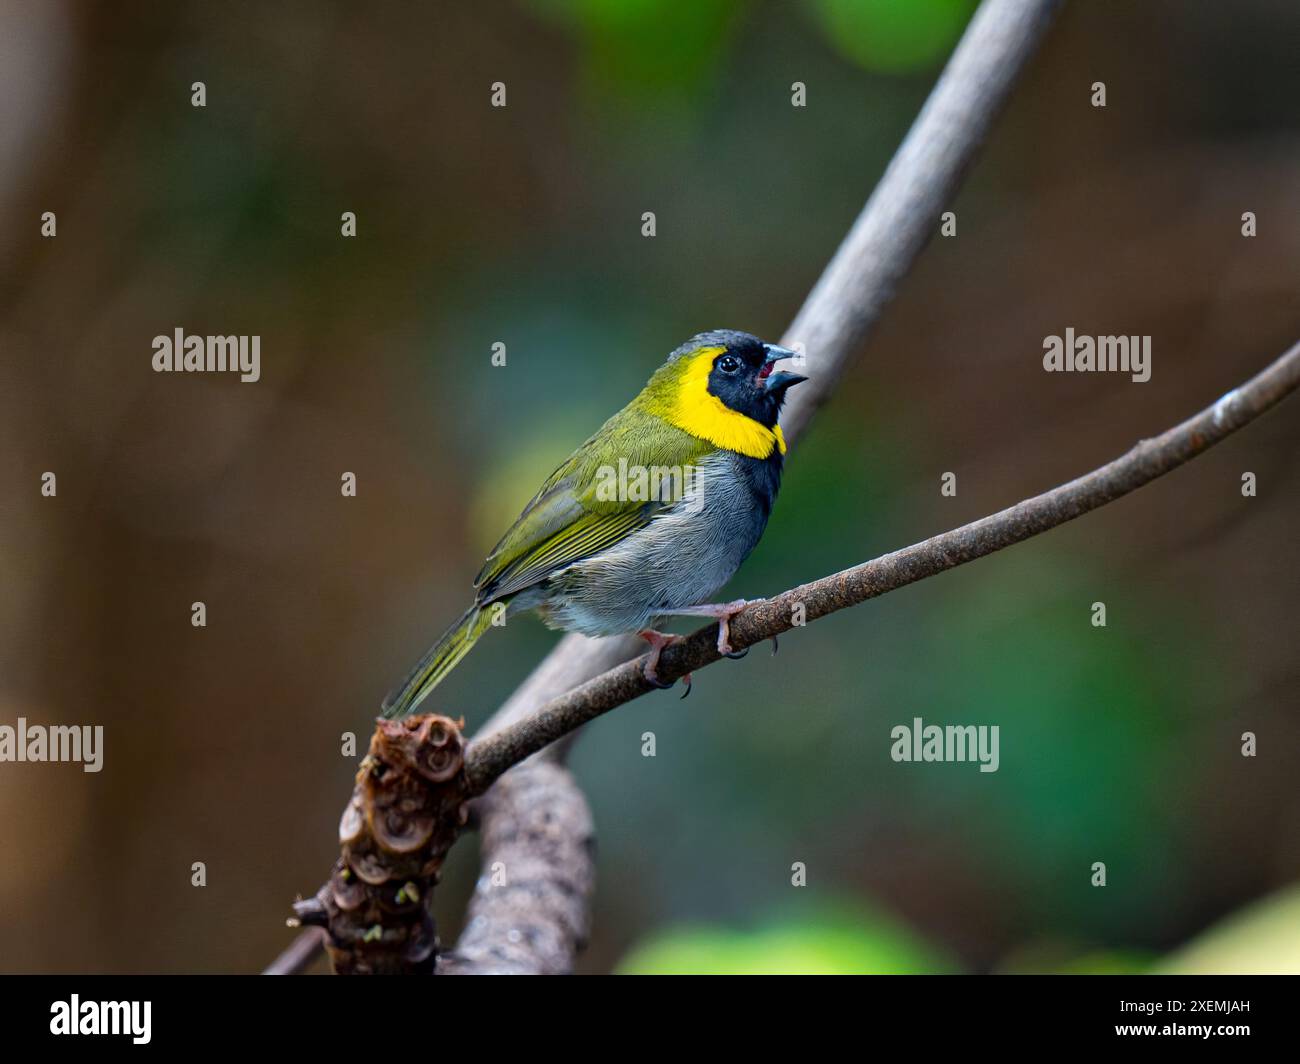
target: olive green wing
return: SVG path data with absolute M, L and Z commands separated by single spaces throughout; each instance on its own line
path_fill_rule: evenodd
M 621 467 L 627 470 L 684 468 L 693 465 L 712 447 L 651 415 L 631 407 L 619 412 L 554 472 L 488 557 L 475 582 L 479 606 L 504 598 L 538 583 L 567 566 L 608 549 L 650 523 L 660 513 L 672 505 L 672 499 L 625 498 L 610 490 L 610 477 Z
M 526 534 L 512 536 L 524 552 L 510 560 L 503 550 L 491 558 L 476 584 L 478 591 L 477 601 L 481 605 L 507 597 L 538 583 L 567 566 L 615 545 L 650 522 L 657 510 L 648 504 L 639 504 L 633 509 L 609 513 L 575 510 L 573 519 L 550 535 L 539 540 L 529 540 Z M 526 521 L 535 517 L 538 511 L 532 511 L 523 516 Z M 511 548 L 517 544 L 511 543 L 502 545 Z M 563 500 L 566 510 L 570 500 Z

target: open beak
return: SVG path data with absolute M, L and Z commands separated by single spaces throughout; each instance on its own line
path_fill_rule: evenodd
M 771 392 L 780 392 L 809 378 L 800 374 L 785 371 L 773 372 L 774 363 L 782 360 L 798 358 L 798 354 L 794 351 L 774 344 L 764 344 L 766 356 L 758 377 L 764 382 L 765 390 Z

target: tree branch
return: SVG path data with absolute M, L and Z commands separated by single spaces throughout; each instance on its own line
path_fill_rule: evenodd
M 265 968 L 262 975 L 288 975 L 299 974 L 305 970 L 325 948 L 327 935 L 324 929 L 313 927 L 304 930 Z
M 588 935 L 589 901 L 594 883 L 594 830 L 591 813 L 580 789 L 565 766 L 549 761 L 534 759 L 506 773 L 483 797 L 481 829 L 484 871 L 469 905 L 465 928 L 454 951 L 438 956 L 438 974 L 568 974 Z
M 586 901 L 591 885 L 591 821 L 584 802 L 563 768 L 541 759 L 516 767 L 601 714 L 652 690 L 639 659 L 625 662 L 471 744 L 464 754 L 463 779 L 451 804 L 460 810 L 460 795 L 481 795 L 504 775 L 486 808 L 499 802 L 505 808 L 496 827 L 486 827 L 485 850 L 498 855 L 516 878 L 513 894 L 505 885 L 480 887 L 471 908 L 471 921 L 456 953 L 446 957 L 447 972 L 567 972 L 586 929 Z M 1144 439 L 1119 458 L 1079 478 L 982 519 L 876 559 L 797 587 L 747 608 L 733 618 L 730 633 L 732 646 L 745 648 L 812 621 L 1024 541 L 1125 496 L 1191 460 L 1262 415 L 1300 387 L 1300 343 L 1296 344 L 1266 369 L 1207 408 L 1154 439 Z M 713 623 L 666 650 L 657 665 L 660 679 L 672 680 L 721 660 L 716 648 L 717 625 Z M 310 960 L 311 949 L 297 942 L 269 971 L 287 971 Z M 540 670 L 529 681 L 541 687 L 550 670 Z
M 893 296 L 897 286 L 931 238 L 1028 59 L 1034 54 L 1062 0 L 983 0 L 914 123 L 856 221 L 782 339 L 788 347 L 800 342 L 807 353 L 810 382 L 794 390 L 780 421 L 788 442 L 800 436 L 817 408 L 826 403 L 851 355 L 858 349 Z
M 340 856 L 329 879 L 313 897 L 294 902 L 295 916 L 304 925 L 327 930 L 325 942 L 336 972 L 343 974 L 432 974 L 437 963 L 438 939 L 428 900 L 438 880 L 445 855 L 459 836 L 469 817 L 468 793 L 465 785 L 463 723 L 433 713 L 377 722 L 367 754 L 359 766 L 352 796 L 339 823 Z
M 794 628 L 797 606 L 809 622 L 985 556 L 1049 530 L 1115 500 L 1181 466 L 1267 411 L 1300 386 L 1300 346 L 1299 342 L 1267 368 L 1211 406 L 1154 439 L 1143 440 L 1119 458 L 1086 475 L 985 518 L 876 559 L 798 587 L 744 609 L 730 621 L 730 642 L 736 649 L 745 648 Z M 646 679 L 639 658 L 608 671 L 489 736 L 471 743 L 465 756 L 468 793 L 481 794 L 507 769 L 596 717 L 655 688 Z M 720 660 L 716 647 L 718 626 L 713 623 L 663 652 L 657 670 L 661 680 L 670 681 Z

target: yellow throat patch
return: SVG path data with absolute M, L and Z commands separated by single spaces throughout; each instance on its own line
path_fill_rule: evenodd
M 665 415 L 665 420 L 693 436 L 706 440 L 720 448 L 757 459 L 767 459 L 776 448 L 783 456 L 786 452 L 786 445 L 779 425 L 770 429 L 751 418 L 728 407 L 716 396 L 708 392 L 708 380 L 714 358 L 725 349 L 721 347 L 701 348 L 691 356 L 678 381 L 676 396 Z

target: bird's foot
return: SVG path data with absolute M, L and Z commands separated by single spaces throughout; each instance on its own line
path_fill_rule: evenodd
M 666 648 L 682 641 L 682 636 L 658 632 L 652 629 L 645 629 L 638 632 L 638 636 L 650 644 L 651 650 L 643 670 L 645 678 L 653 687 L 663 690 L 671 688 L 674 683 L 661 681 L 657 674 L 657 668 L 662 651 Z M 689 673 L 683 677 L 686 685 L 686 691 L 682 697 L 686 697 L 690 693 L 691 677 Z
M 759 603 L 762 599 L 747 600 L 739 599 L 727 603 L 698 605 L 672 611 L 675 615 L 690 616 L 703 616 L 717 619 L 719 626 L 717 649 L 720 655 L 733 659 L 743 657 L 748 649 L 738 652 L 734 651 L 730 644 L 729 622 L 733 617 L 747 607 Z

